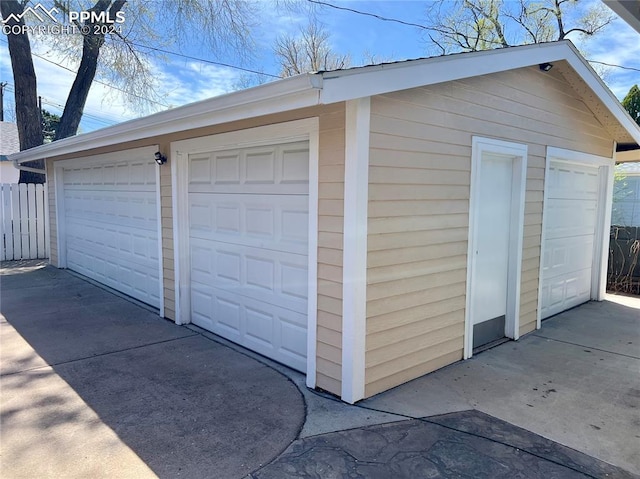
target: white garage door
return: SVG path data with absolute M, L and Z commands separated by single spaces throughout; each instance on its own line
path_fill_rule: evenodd
M 306 371 L 308 217 L 308 141 L 189 155 L 189 225 L 191 271 L 191 321 L 197 325 L 301 371 Z
M 598 213 L 598 168 L 557 161 L 551 161 L 547 179 L 548 195 L 544 210 L 545 220 L 545 241 L 542 278 L 541 318 L 545 318 L 590 300 L 591 291 L 595 235 Z
M 104 162 L 87 164 L 79 161 L 76 166 L 66 166 L 62 168 L 64 207 L 62 212 L 64 224 L 63 231 L 67 267 L 97 281 L 155 307 L 159 307 L 159 255 L 156 192 L 156 165 L 153 159 L 153 153 L 143 156 L 134 149 L 133 153 L 121 152 Z

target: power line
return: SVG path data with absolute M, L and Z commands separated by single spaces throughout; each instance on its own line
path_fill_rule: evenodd
M 196 61 L 234 69 L 246 72 L 270 77 L 280 79 L 281 77 L 272 74 L 233 65 L 225 63 L 205 59 L 170 51 L 155 47 L 144 45 L 131 41 L 127 42 L 128 43 L 137 47 L 172 55 Z M 125 42 L 124 40 L 118 39 L 118 41 Z
M 112 125 L 118 123 L 118 121 L 104 116 L 104 114 L 100 113 L 102 116 L 97 116 L 100 114 L 97 113 L 92 114 L 86 111 L 89 110 L 85 107 L 83 111 L 82 116 L 93 120 L 101 122 L 108 125 Z M 56 108 L 63 112 L 64 109 L 64 105 L 60 104 L 41 96 L 42 100 L 42 103 Z M 9 91 L 15 91 L 15 84 L 7 83 Z
M 322 1 L 318 0 L 306 0 L 311 3 L 320 5 L 339 10 L 347 11 L 356 14 L 375 18 L 379 20 L 389 22 L 401 24 L 407 26 L 415 27 L 426 30 L 429 30 L 429 28 L 423 25 L 392 18 L 386 17 L 368 12 L 366 12 L 346 7 L 339 6 Z
M 122 92 L 140 99 L 151 102 L 167 108 L 171 106 L 142 96 L 128 92 L 125 90 L 115 86 L 106 83 L 97 79 L 94 79 L 93 82 L 97 83 Z M 72 73 L 77 74 L 77 71 L 48 59 L 36 53 L 32 52 L 32 55 L 42 60 L 59 67 Z M 8 45 L 8 42 L 3 39 L 2 42 Z
M 306 0 L 310 3 L 316 4 L 339 10 L 345 11 L 359 15 L 370 17 L 383 21 L 390 22 L 412 27 L 416 27 L 427 31 L 431 30 L 429 27 L 419 24 L 388 17 L 386 17 L 373 13 L 336 5 L 319 0 Z M 640 71 L 640 69 L 637 68 L 602 62 L 587 59 L 588 62 L 634 71 Z
M 597 61 L 591 60 L 587 60 L 588 62 L 593 63 L 599 64 L 612 67 L 615 67 L 628 70 L 640 72 L 640 69 L 638 68 L 631 67 L 613 64 Z

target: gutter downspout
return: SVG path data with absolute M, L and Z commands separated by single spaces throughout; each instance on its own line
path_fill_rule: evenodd
M 19 164 L 18 160 L 13 160 L 13 165 L 16 169 L 29 172 L 42 174 L 46 176 L 46 170 L 44 169 L 30 168 L 32 167 L 23 166 Z

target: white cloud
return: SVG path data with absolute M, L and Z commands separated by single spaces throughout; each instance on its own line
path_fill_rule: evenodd
M 170 107 L 174 107 L 216 96 L 232 91 L 240 76 L 238 72 L 226 67 L 204 64 L 194 61 L 167 63 L 152 61 L 152 71 L 156 72 L 156 85 L 162 102 Z M 59 55 L 46 51 L 34 45 L 34 53 L 45 58 L 34 57 L 34 63 L 38 84 L 38 93 L 43 99 L 43 108 L 60 115 L 76 74 L 57 65 L 61 65 L 74 70 L 74 66 Z M 117 89 L 94 81 L 88 96 L 80 131 L 86 132 L 147 114 L 138 110 L 126 100 L 125 94 Z M 0 44 L 0 69 L 3 81 L 13 82 L 10 60 L 6 44 Z M 158 111 L 166 108 L 159 105 L 154 110 Z M 7 100 L 7 106 L 14 103 Z

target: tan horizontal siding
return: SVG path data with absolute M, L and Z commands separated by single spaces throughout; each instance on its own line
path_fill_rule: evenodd
M 45 165 L 46 175 L 48 183 L 48 198 L 47 198 L 49 210 L 49 243 L 50 253 L 49 258 L 50 264 L 56 267 L 60 267 L 58 253 L 58 239 L 56 218 L 57 220 L 56 207 L 54 173 L 53 162 L 50 160 L 46 160 Z
M 338 395 L 340 394 L 333 391 L 341 391 L 341 381 L 337 380 L 322 373 L 318 372 L 316 376 L 316 384 L 317 388 L 331 392 Z M 320 366 L 317 367 L 320 368 Z
M 547 145 L 611 157 L 612 138 L 558 71 L 549 76 L 534 67 L 375 96 L 371 102 L 370 166 L 367 291 L 366 395 L 370 395 L 411 379 L 461 358 L 463 346 L 472 136 L 480 136 L 527 144 L 528 151 L 522 267 L 520 334 L 535 329 L 537 309 L 545 166 Z
M 410 268 L 406 268 L 406 264 L 397 264 L 369 269 L 367 281 L 370 286 L 368 296 L 371 299 L 376 298 L 371 289 L 371 285 L 393 281 L 414 276 L 419 276 L 432 275 L 438 273 L 450 271 L 456 266 L 461 269 L 466 268 L 466 255 L 462 254 L 458 256 L 441 257 L 413 263 Z
M 392 248 L 400 241 L 407 247 L 413 247 L 425 244 L 436 245 L 452 242 L 466 241 L 468 234 L 467 228 L 451 228 L 447 230 L 437 230 L 417 231 L 383 234 L 379 234 L 369 238 L 368 250 L 372 252 Z
M 430 373 L 447 365 L 462 359 L 463 355 L 463 349 L 448 351 L 455 346 L 456 341 L 451 341 L 429 348 L 429 355 L 432 359 L 425 361 L 420 361 L 420 351 L 416 354 L 405 357 L 407 367 L 398 366 L 400 373 L 395 373 L 377 380 L 367 381 L 365 388 L 365 396 L 369 397 L 381 392 L 387 390 L 421 376 Z M 441 355 L 437 354 L 442 351 L 445 352 Z
M 318 387 L 338 395 L 341 391 L 342 337 L 342 293 L 343 249 L 344 186 L 345 114 L 344 103 L 325 108 L 319 119 L 319 131 L 318 238 L 318 294 L 316 370 Z

